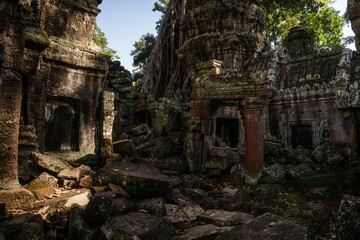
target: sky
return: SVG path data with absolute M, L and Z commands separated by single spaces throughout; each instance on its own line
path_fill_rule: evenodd
M 155 0 L 133 0 L 129 1 L 121 0 L 104 0 L 99 7 L 102 11 L 97 18 L 97 24 L 105 34 L 108 41 L 108 46 L 117 51 L 117 54 L 120 58 L 121 64 L 130 71 L 133 71 L 132 60 L 132 56 L 130 56 L 130 52 L 134 49 L 133 44 L 137 41 L 144 35 L 147 33 L 153 33 L 156 37 L 156 22 L 160 19 L 161 13 L 152 11 Z M 336 0 L 332 6 L 343 14 L 346 8 L 347 0 Z M 344 31 L 344 36 L 354 35 L 350 26 L 345 26 Z M 352 49 L 356 49 L 354 45 L 347 46 Z

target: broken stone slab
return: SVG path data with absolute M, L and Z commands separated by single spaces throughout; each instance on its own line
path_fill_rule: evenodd
M 137 136 L 133 137 L 131 137 L 131 139 L 135 144 L 136 145 L 140 145 L 146 143 L 146 142 L 151 140 L 154 136 L 155 135 L 151 132 L 147 133 L 149 134 Z
M 302 163 L 302 164 L 290 167 L 289 170 L 290 175 L 295 178 L 302 178 L 311 176 L 315 175 L 315 171 L 306 163 Z
M 85 209 L 84 216 L 87 221 L 92 223 L 99 224 L 103 224 L 106 220 L 112 213 L 112 200 L 116 197 L 116 193 L 108 191 L 106 192 L 102 192 L 94 194 L 94 195 L 88 204 Z
M 114 198 L 112 202 L 112 211 L 114 215 L 123 215 L 134 209 L 134 203 L 132 200 L 125 198 Z
M 69 225 L 68 234 L 68 239 L 70 240 L 85 239 L 98 239 L 98 237 L 99 231 L 95 229 L 91 229 L 89 225 L 85 220 L 83 216 L 83 209 L 78 205 L 76 205 L 71 208 L 70 213 Z
M 223 197 L 228 198 L 233 198 L 239 190 L 238 188 L 231 187 L 227 186 L 229 187 L 224 187 L 226 188 L 222 189 L 222 193 Z
M 336 217 L 335 227 L 335 231 L 333 239 L 339 240 L 358 239 L 360 235 L 360 197 L 357 197 L 349 195 L 345 195 L 342 200 L 340 204 L 339 210 Z
M 173 240 L 213 240 L 220 235 L 228 231 L 232 228 L 228 227 L 220 227 L 215 225 L 209 224 L 206 225 L 201 225 L 186 229 L 183 230 L 181 235 L 179 236 L 174 237 Z
M 208 196 L 208 193 L 205 191 L 201 189 L 197 188 L 181 188 L 180 191 L 181 194 L 186 197 L 195 202 L 201 202 L 202 200 Z
M 137 210 L 145 210 L 146 212 L 160 216 L 164 216 L 166 214 L 165 203 L 163 198 L 162 197 L 158 197 L 158 198 L 147 199 L 134 201 L 134 203 L 136 207 Z
M 158 216 L 151 215 L 146 213 L 133 212 L 126 215 L 119 216 L 109 217 L 102 227 L 100 229 L 104 239 L 128 239 L 125 237 L 134 237 L 129 239 L 133 239 L 136 237 L 142 240 L 150 240 L 154 239 L 161 240 L 169 240 L 174 236 L 175 230 L 174 226 L 173 226 L 163 218 Z
M 205 210 L 200 206 L 196 204 L 192 204 L 190 205 L 184 206 L 183 205 L 182 210 L 189 219 L 191 221 L 195 221 L 199 215 L 205 212 Z
M 18 188 L 20 189 L 4 190 L 0 190 L 0 205 L 1 203 L 5 204 L 6 209 L 22 209 L 27 210 L 32 208 L 35 203 L 36 199 L 34 195 L 28 190 L 24 188 Z
M 35 209 L 40 209 L 42 208 L 46 210 L 45 212 L 47 212 L 51 213 L 56 212 L 60 209 L 70 210 L 72 206 L 72 205 L 76 204 L 82 207 L 84 207 L 88 204 L 90 200 L 91 194 L 90 190 L 86 189 L 80 189 L 76 190 L 71 190 L 58 193 L 58 196 L 52 198 L 39 201 L 37 201 L 33 207 Z
M 55 188 L 57 187 L 58 179 L 52 176 L 45 172 L 41 174 L 31 182 L 27 185 L 26 184 L 25 188 L 33 193 L 37 198 L 38 199 L 43 199 L 45 194 L 46 195 L 50 195 L 55 193 Z
M 221 210 L 213 209 L 212 209 L 200 214 L 197 218 L 197 220 L 203 222 L 223 227 L 226 226 L 230 226 L 242 224 L 251 222 L 254 218 L 254 216 L 250 214 L 239 212 L 233 212 Z
M 24 214 L 13 215 L 10 219 L 6 220 L 2 223 L 3 229 L 0 228 L 0 237 L 2 234 L 5 238 L 2 239 L 45 239 L 43 221 L 42 216 L 38 214 L 34 215 L 29 213 L 22 213 Z
M 182 206 L 180 206 L 173 204 L 165 204 L 166 212 L 166 219 L 173 224 L 178 228 L 188 227 L 192 224 L 190 223 L 194 221 L 198 218 L 196 217 L 204 212 L 206 212 L 198 205 L 194 204 Z
M 95 171 L 93 171 L 89 166 L 83 165 L 78 166 L 80 167 L 73 168 L 75 167 L 70 167 L 66 169 L 61 170 L 58 174 L 57 177 L 61 179 L 68 179 L 75 180 L 79 182 L 81 178 L 85 176 L 86 175 L 91 176 L 95 175 Z
M 54 174 L 58 174 L 61 170 L 67 169 L 71 167 L 67 162 L 59 159 L 55 157 L 49 155 L 45 155 L 40 153 L 34 152 L 32 152 L 31 155 L 34 162 L 39 166 L 45 170 Z
M 80 187 L 87 188 L 89 189 L 92 188 L 93 184 L 93 178 L 91 176 L 87 175 L 85 175 L 85 176 L 81 178 L 79 183 Z
M 163 198 L 157 198 L 140 200 L 134 199 L 119 198 L 115 198 L 112 202 L 112 207 L 114 216 L 115 215 L 122 215 L 131 211 L 133 212 L 136 211 L 146 212 L 152 214 L 154 214 L 160 216 L 164 216 L 166 213 L 165 205 L 164 200 Z
M 130 198 L 131 196 L 120 186 L 110 183 L 108 186 L 108 190 L 109 189 L 114 192 L 119 196 L 121 197 Z
M 184 212 L 181 207 L 175 204 L 165 204 L 166 212 L 166 214 L 165 219 L 171 223 L 178 228 L 180 228 L 189 227 L 191 223 L 190 219 L 188 217 Z
M 280 164 L 276 163 L 272 165 L 266 168 L 265 168 L 264 172 L 268 175 L 268 180 L 271 182 L 278 183 L 284 180 L 286 176 L 286 170 L 284 166 Z
M 159 158 L 170 158 L 173 156 L 178 154 L 177 148 L 171 138 L 167 136 L 163 137 L 160 137 L 149 141 L 136 147 L 137 152 L 142 153 L 142 155 L 145 155 L 152 158 L 154 157 Z
M 288 240 L 288 239 L 295 240 L 306 240 L 308 234 L 306 228 L 294 223 L 291 221 L 276 215 L 268 213 L 266 213 L 254 219 L 252 222 L 235 227 L 228 232 L 223 234 L 216 239 L 219 240 L 236 240 L 240 239 L 245 240 Z
M 113 149 L 114 153 L 121 154 L 119 155 L 125 156 L 129 156 L 133 155 L 134 152 L 136 148 L 135 149 L 135 145 L 132 140 L 128 139 L 124 139 L 119 141 L 113 142 Z
M 95 185 L 102 186 L 110 184 L 110 183 L 121 186 L 125 191 L 131 195 L 135 196 L 146 197 L 160 197 L 171 193 L 172 183 L 172 179 L 169 177 L 161 173 L 159 169 L 145 165 L 141 164 L 128 163 L 124 162 L 119 162 L 115 161 L 107 164 L 101 169 L 98 172 L 94 177 L 94 181 Z
M 150 132 L 149 128 L 147 124 L 142 124 L 140 125 L 135 127 L 131 130 L 132 131 L 130 132 L 136 136 L 142 135 L 145 134 L 149 134 Z

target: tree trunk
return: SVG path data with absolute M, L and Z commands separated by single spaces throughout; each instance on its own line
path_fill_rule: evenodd
M 175 98 L 179 97 L 183 82 L 181 71 L 182 71 L 181 65 L 178 57 L 176 51 L 182 44 L 184 40 L 184 36 L 180 28 L 180 23 L 185 11 L 186 0 L 172 0 L 169 4 L 169 8 L 163 17 L 157 40 L 146 67 L 141 91 L 142 93 L 153 94 L 153 97 L 157 98 L 164 97 L 170 97 Z

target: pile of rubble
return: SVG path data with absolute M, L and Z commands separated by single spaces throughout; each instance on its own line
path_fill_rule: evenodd
M 255 182 L 248 181 L 240 165 L 234 166 L 231 172 L 213 170 L 195 174 L 186 173 L 182 167 L 181 151 L 182 139 L 181 133 L 172 133 L 160 138 L 154 138 L 152 131 L 146 124 L 130 127 L 123 132 L 119 140 L 112 143 L 112 154 L 103 166 L 92 167 L 78 162 L 68 162 L 55 157 L 34 152 L 30 154 L 32 163 L 40 174 L 20 190 L 28 193 L 21 203 L 7 199 L 5 195 L 0 196 L 0 202 L 8 202 L 7 206 L 0 204 L 0 239 L 184 239 L 308 239 L 334 236 L 335 239 L 352 239 L 359 234 L 360 215 L 359 217 L 360 198 L 344 194 L 358 182 L 359 167 L 348 159 L 346 152 L 331 152 L 325 145 L 312 152 L 302 148 L 291 150 L 275 146 L 267 148 L 267 166 Z M 343 171 L 330 172 L 334 167 L 337 167 Z M 344 165 L 352 165 L 345 169 Z

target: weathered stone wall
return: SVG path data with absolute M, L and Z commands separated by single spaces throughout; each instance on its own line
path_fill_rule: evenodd
M 359 39 L 360 37 L 360 10 L 359 12 L 360 6 L 360 2 L 357 0 L 349 0 L 347 1 L 348 5 L 347 7 L 348 9 L 349 15 L 349 19 L 351 22 L 351 26 L 355 34 L 356 40 L 356 47 L 359 52 L 360 50 L 360 43 Z
M 278 76 L 274 84 L 274 95 L 270 103 L 269 109 L 270 131 L 272 135 L 277 137 L 286 147 L 297 147 L 300 143 L 305 144 L 307 148 L 313 149 L 325 142 L 329 142 L 334 147 L 349 147 L 355 155 L 357 147 L 357 139 L 355 115 L 356 109 L 356 99 L 359 93 L 356 78 L 356 71 L 358 70 L 357 55 L 353 51 L 346 49 L 341 52 L 335 52 L 321 55 L 311 54 L 310 50 L 300 53 L 289 53 L 292 58 L 286 63 L 280 65 Z M 301 34 L 300 39 L 294 39 L 286 42 L 291 49 L 299 45 L 303 39 Z M 309 133 L 300 133 L 308 131 Z
M 170 32 L 179 37 L 174 45 L 169 45 L 162 34 L 153 53 L 148 67 L 150 71 L 142 87 L 142 92 L 153 97 L 144 97 L 143 109 L 159 109 L 159 112 L 167 112 L 153 106 L 161 106 L 162 97 L 174 96 L 179 105 L 184 104 L 186 111 L 181 113 L 184 126 L 187 132 L 184 148 L 184 153 L 191 170 L 201 170 L 210 159 L 215 159 L 217 153 L 213 151 L 213 145 L 216 140 L 214 133 L 217 118 L 222 117 L 213 110 L 214 105 L 219 104 L 220 109 L 233 102 L 237 106 L 231 110 L 232 114 L 241 113 L 236 116 L 244 130 L 245 157 L 244 166 L 253 176 L 262 169 L 263 136 L 276 137 L 287 147 L 296 147 L 302 143 L 312 149 L 328 141 L 335 147 L 349 147 L 355 154 L 360 136 L 356 129 L 360 123 L 359 58 L 355 52 L 348 50 L 320 55 L 314 46 L 314 40 L 300 25 L 291 30 L 283 45 L 271 50 L 267 49 L 266 39 L 263 34 L 265 16 L 255 1 L 186 1 L 171 1 L 171 10 L 167 14 L 160 32 Z M 358 5 L 357 1 L 349 1 L 350 15 L 355 33 Z M 180 67 L 173 71 L 168 71 L 164 74 L 163 69 L 172 69 L 179 64 L 164 60 L 169 58 L 180 60 Z M 161 51 L 162 41 L 166 46 L 166 55 Z M 162 114 L 152 114 L 154 119 Z M 168 114 L 163 114 L 165 120 Z
M 102 88 L 102 84 L 107 68 L 107 58 L 101 52 L 98 46 L 96 46 L 92 40 L 92 32 L 95 22 L 96 15 L 100 12 L 96 4 L 91 4 L 86 1 L 78 1 L 74 2 L 68 1 L 63 2 L 59 1 L 48 1 L 40 6 L 42 10 L 41 15 L 42 20 L 40 25 L 49 36 L 50 44 L 46 49 L 41 56 L 41 61 L 38 67 L 38 71 L 31 86 L 29 86 L 29 111 L 34 114 L 32 121 L 34 122 L 38 138 L 39 151 L 56 151 L 71 150 L 78 153 L 69 158 L 77 158 L 89 154 L 95 154 L 95 141 L 96 109 L 98 105 L 98 97 Z M 50 134 L 47 133 L 48 129 L 47 123 L 51 113 L 51 108 L 57 108 L 64 104 L 70 104 L 74 112 L 74 120 L 69 127 L 74 129 L 62 129 L 65 131 L 71 131 L 71 139 L 63 139 L 64 143 L 55 143 L 66 146 L 46 147 L 48 141 L 47 136 L 56 133 L 56 131 Z M 54 122 L 55 125 L 60 123 Z
M 92 33 L 96 16 L 99 12 L 98 1 L 67 1 L 53 0 L 49 1 L 31 0 L 19 0 L 17 1 L 4 1 L 0 3 L 0 92 L 0 104 L 3 111 L 0 115 L 1 121 L 1 141 L 0 158 L 4 166 L 4 173 L 0 173 L 1 179 L 5 174 L 5 181 L 1 180 L 0 188 L 7 188 L 7 182 L 17 182 L 17 167 L 18 143 L 21 152 L 35 150 L 45 151 L 47 142 L 46 136 L 48 128 L 48 106 L 50 101 L 60 102 L 58 108 L 68 108 L 65 112 L 74 115 L 73 129 L 62 129 L 69 132 L 70 136 L 65 136 L 63 140 L 65 147 L 59 145 L 57 150 L 73 150 L 78 153 L 78 157 L 95 152 L 95 115 L 98 97 L 107 68 L 107 59 L 92 41 Z M 61 130 L 61 123 L 57 128 Z M 57 136 L 52 136 L 54 140 Z

